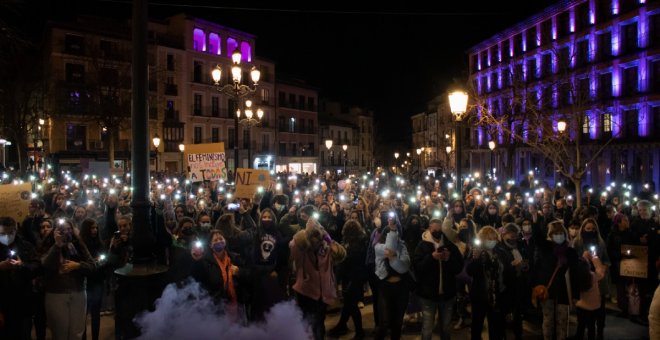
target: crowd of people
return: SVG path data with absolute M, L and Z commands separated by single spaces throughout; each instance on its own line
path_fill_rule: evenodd
M 660 332 L 658 278 L 660 263 L 660 215 L 657 211 L 658 197 L 651 182 L 633 190 L 632 185 L 612 183 L 602 188 L 584 188 L 584 197 L 578 205 L 571 190 L 559 182 L 554 188 L 534 180 L 501 185 L 469 176 L 461 193 L 445 176 L 407 177 L 380 171 L 345 177 L 330 172 L 318 175 L 275 174 L 269 187 L 259 188 L 252 197 L 234 197 L 234 184 L 226 181 L 193 183 L 183 178 L 152 177 L 150 219 L 157 245 L 156 259 L 168 268 L 166 282 L 182 285 L 193 279 L 201 284 L 225 316 L 240 324 L 262 321 L 270 308 L 279 302 L 294 298 L 310 326 L 310 336 L 317 340 L 349 334 L 349 319 L 353 322 L 354 339 L 365 338 L 361 309 L 365 303 L 373 303 L 374 338 L 400 339 L 405 322 L 421 322 L 421 339 L 431 339 L 435 328 L 443 340 L 450 339 L 452 330 L 470 326 L 471 339 L 480 339 L 487 319 L 489 340 L 504 339 L 507 331 L 517 339 L 523 338 L 523 322 L 540 322 L 544 339 L 605 339 L 606 301 L 615 302 L 623 315 L 640 324 L 650 325 L 650 332 Z M 91 339 L 99 339 L 101 311 L 118 288 L 113 271 L 131 261 L 133 253 L 130 176 L 105 178 L 89 175 L 76 177 L 66 173 L 58 178 L 34 178 L 28 217 L 21 221 L 0 216 L 0 339 L 45 338 L 48 327 L 54 339 L 85 339 L 88 316 L 91 323 Z M 644 278 L 621 275 L 621 263 L 630 259 L 646 265 Z M 325 332 L 326 308 L 341 299 L 341 315 L 336 325 Z M 569 313 L 577 313 L 577 331 L 569 331 Z M 124 336 L 119 322 L 115 329 L 117 339 Z M 647 252 L 630 251 L 638 245 Z

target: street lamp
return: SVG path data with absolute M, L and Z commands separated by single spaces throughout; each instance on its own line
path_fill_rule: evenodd
M 251 69 L 250 75 L 253 83 L 252 86 L 241 84 L 242 72 L 242 68 L 240 65 L 242 57 L 239 47 L 238 47 L 232 52 L 231 82 L 223 86 L 220 84 L 222 76 L 222 68 L 218 64 L 211 72 L 214 84 L 216 87 L 217 91 L 230 97 L 236 102 L 240 102 L 240 100 L 249 96 L 255 92 L 260 78 L 260 72 L 254 65 Z M 239 116 L 237 116 L 235 120 L 234 149 L 234 174 L 236 174 L 236 170 L 238 166 L 239 151 L 238 144 Z
M 559 120 L 557 123 L 557 130 L 558 130 L 560 134 L 566 131 L 567 125 L 566 121 L 562 120 Z
M 461 196 L 462 194 L 462 184 L 461 167 L 462 141 L 460 124 L 467 109 L 468 96 L 466 92 L 460 91 L 456 91 L 449 94 L 450 109 L 456 120 L 456 164 L 457 186 L 457 190 Z
M 184 157 L 185 145 L 182 143 L 180 143 L 179 146 L 178 146 L 181 153 L 182 173 L 183 172 L 185 171 L 185 162 Z
M 346 174 L 346 169 L 347 153 L 348 145 L 343 143 L 342 148 L 344 152 L 344 174 Z
M 418 164 L 418 171 L 421 172 L 422 165 L 422 161 L 421 154 L 423 152 L 423 148 L 419 148 L 415 150 L 418 156 L 419 161 Z
M 332 157 L 331 153 L 330 149 L 331 150 L 333 144 L 333 140 L 332 139 L 329 139 L 325 140 L 325 145 L 328 151 L 328 163 L 330 163 L 331 157 Z M 331 164 L 327 164 L 329 165 Z
M 157 133 L 156 133 L 152 139 L 153 144 L 155 148 L 156 156 L 156 161 L 155 159 L 156 166 L 155 164 L 156 174 L 158 171 L 158 150 L 161 140 Z
M 3 138 L 0 138 L 0 145 L 2 145 L 3 153 L 2 160 L 3 168 L 6 168 L 6 146 L 11 145 L 11 142 Z
M 494 160 L 494 154 L 493 150 L 495 149 L 496 145 L 495 141 L 491 140 L 490 142 L 489 140 L 488 146 L 491 151 L 491 163 L 490 161 L 491 167 L 491 179 L 493 182 L 494 178 L 494 164 L 493 166 Z
M 248 168 L 250 167 L 251 159 L 251 127 L 259 124 L 264 115 L 264 111 L 260 108 L 257 109 L 256 114 L 256 118 L 254 118 L 254 113 L 252 109 L 252 100 L 247 100 L 244 102 L 245 108 L 243 111 L 245 118 L 241 118 L 241 110 L 237 108 L 236 116 L 239 123 L 247 127 L 248 135 L 247 151 L 248 153 Z M 238 136 L 238 133 L 235 134 Z

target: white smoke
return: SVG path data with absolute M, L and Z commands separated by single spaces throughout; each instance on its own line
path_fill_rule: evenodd
M 233 340 L 246 339 L 254 340 L 269 339 L 282 339 L 305 340 L 310 339 L 307 322 L 303 321 L 302 313 L 293 301 L 282 302 L 274 306 L 267 314 L 263 323 L 256 323 L 245 326 L 231 320 L 225 315 L 221 315 L 220 311 L 221 307 L 214 304 L 213 300 L 203 288 L 196 282 L 191 282 L 179 289 L 173 284 L 168 285 L 163 292 L 162 296 L 156 302 L 155 311 L 145 313 L 137 317 L 136 321 L 141 330 L 141 339 L 149 340 L 154 339 L 165 339 L 184 340 L 229 339 Z

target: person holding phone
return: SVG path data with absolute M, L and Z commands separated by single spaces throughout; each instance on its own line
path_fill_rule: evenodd
M 38 263 L 34 247 L 17 234 L 17 225 L 14 219 L 10 217 L 0 217 L 0 288 L 0 335 L 0 339 L 31 339 L 31 334 L 32 316 L 31 305 L 25 302 L 31 301 L 33 294 L 32 279 L 38 267 Z
M 45 305 L 48 323 L 54 339 L 69 339 L 73 338 L 80 339 L 85 329 L 86 311 L 86 298 L 85 289 L 86 275 L 90 274 L 95 266 L 93 259 L 84 243 L 73 231 L 74 225 L 69 219 L 60 218 L 49 240 L 50 246 L 49 250 L 42 258 L 42 263 L 44 270 Z

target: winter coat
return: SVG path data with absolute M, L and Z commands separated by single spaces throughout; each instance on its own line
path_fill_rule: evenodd
M 442 239 L 440 243 L 436 243 L 432 237 L 430 231 L 425 231 L 422 236 L 422 240 L 415 249 L 412 261 L 417 281 L 417 293 L 420 297 L 431 300 L 446 300 L 452 298 L 456 295 L 456 277 L 461 271 L 463 267 L 463 257 L 457 247 L 443 234 Z M 439 248 L 447 248 L 451 254 L 447 261 L 439 261 L 433 258 L 432 254 Z M 440 278 L 440 270 L 442 267 L 442 287 L 443 293 L 439 294 Z

